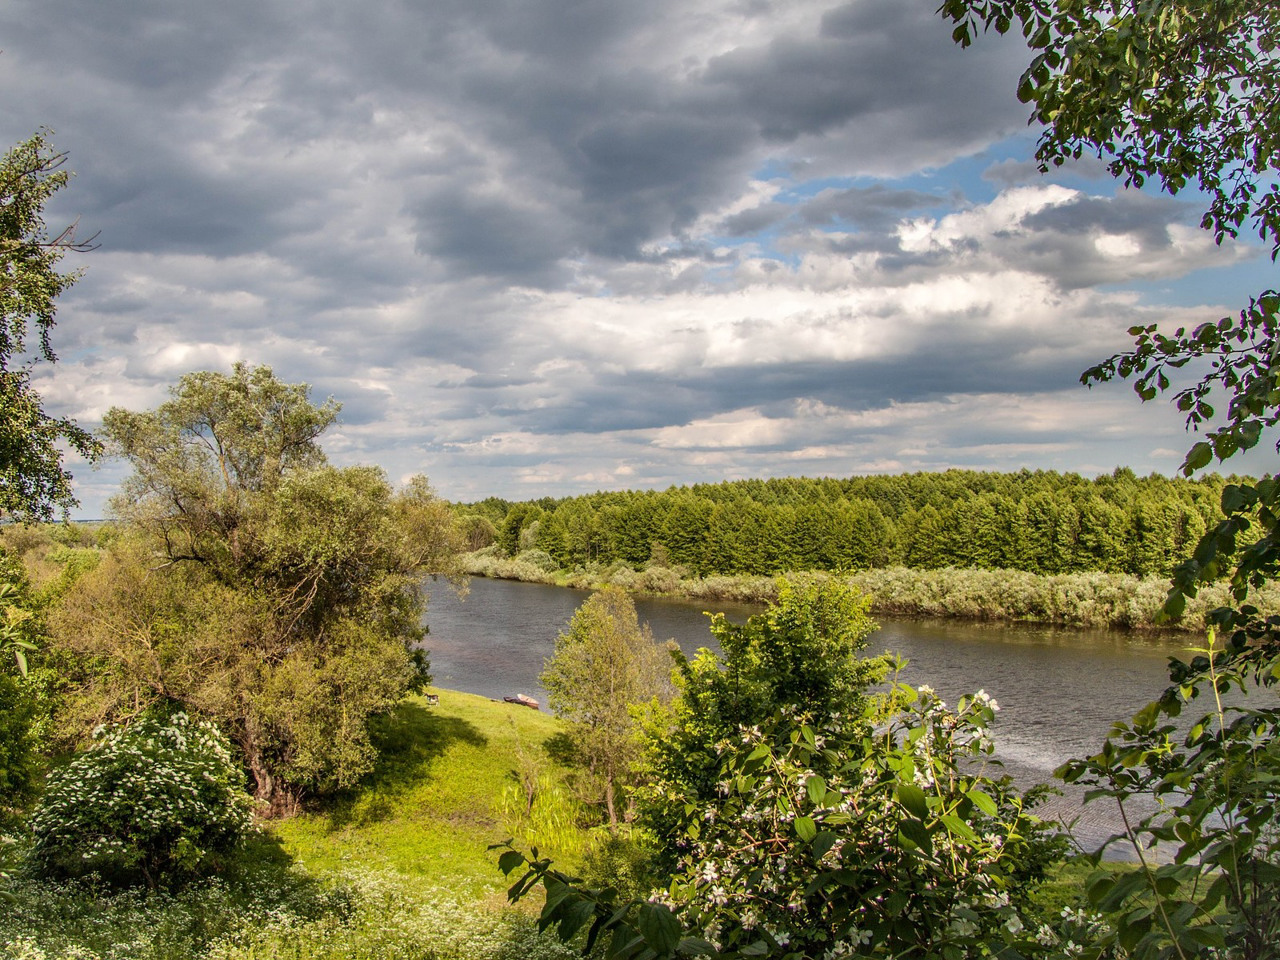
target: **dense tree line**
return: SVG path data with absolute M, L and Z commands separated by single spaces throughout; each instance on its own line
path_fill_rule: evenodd
M 843 478 L 781 478 L 674 487 L 664 491 L 627 491 L 512 503 L 495 498 L 458 508 L 475 533 L 492 528 L 492 542 L 510 557 L 526 550 L 543 550 L 562 568 L 613 563 L 683 566 L 695 575 L 728 574 L 770 575 L 790 570 L 862 569 L 900 565 L 923 569 L 950 567 L 1023 570 L 1046 575 L 1090 571 L 1166 576 L 1220 517 L 1221 491 L 1228 480 L 1214 475 L 1191 480 L 1154 475 L 1139 477 L 1126 467 L 1094 479 L 1048 471 L 1006 473 L 962 471 Z

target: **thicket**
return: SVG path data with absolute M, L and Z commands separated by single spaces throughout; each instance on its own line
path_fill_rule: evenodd
M 562 569 L 619 563 L 639 568 L 650 564 L 684 569 L 695 575 L 773 575 L 796 570 L 846 570 L 890 567 L 1012 569 L 1043 575 L 1094 572 L 1166 577 L 1221 515 L 1221 493 L 1231 479 L 1214 475 L 1193 479 L 1136 475 L 1128 468 L 1092 479 L 1050 471 L 1003 473 L 960 471 L 843 478 L 786 478 L 702 484 L 659 491 L 602 492 L 578 497 L 512 503 L 494 498 L 456 507 L 480 544 L 488 524 L 493 530 L 493 543 L 508 558 L 536 549 Z
M 890 616 L 951 617 L 998 621 L 1011 620 L 1096 628 L 1203 630 L 1210 612 L 1231 601 L 1230 584 L 1221 581 L 1201 588 L 1177 620 L 1160 620 L 1169 584 L 1163 578 L 1101 573 L 1038 575 L 1023 571 L 961 569 L 913 570 L 901 566 L 828 574 L 854 586 L 870 597 L 873 612 Z M 638 571 L 624 564 L 592 565 L 568 572 L 528 561 L 525 553 L 513 559 L 501 557 L 491 548 L 462 556 L 461 568 L 472 575 L 586 589 L 614 586 L 636 593 L 662 595 L 698 601 L 765 604 L 777 598 L 777 578 L 748 575 L 693 577 L 667 567 L 649 566 Z M 1263 610 L 1280 611 L 1280 585 L 1270 584 L 1258 589 L 1255 600 Z

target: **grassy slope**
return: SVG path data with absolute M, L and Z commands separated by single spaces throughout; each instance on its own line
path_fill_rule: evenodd
M 562 723 L 548 714 L 456 691 L 436 690 L 440 704 L 429 707 L 423 697 L 409 698 L 379 729 L 380 760 L 373 774 L 351 795 L 328 804 L 322 812 L 305 814 L 273 826 L 286 852 L 318 875 L 353 865 L 376 870 L 387 868 L 487 900 L 506 885 L 488 845 L 506 838 L 510 832 L 501 815 L 501 794 L 515 779 L 521 753 L 549 771 L 558 769 L 546 752 L 547 741 L 562 731 Z

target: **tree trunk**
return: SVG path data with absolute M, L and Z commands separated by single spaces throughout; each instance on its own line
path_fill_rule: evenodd
M 616 834 L 618 821 L 616 813 L 615 804 L 614 776 L 612 772 L 607 772 L 605 776 L 605 797 L 609 818 L 610 832 Z

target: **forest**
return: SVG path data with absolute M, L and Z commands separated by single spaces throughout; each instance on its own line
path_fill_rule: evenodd
M 1165 578 L 1210 527 L 1220 521 L 1222 488 L 1243 480 L 1211 474 L 1194 478 L 1138 477 L 1125 467 L 1092 479 L 1049 471 L 1004 473 L 961 471 L 839 478 L 784 478 L 701 484 L 658 491 L 602 492 L 579 497 L 511 503 L 495 498 L 456 507 L 474 549 L 494 544 L 510 558 L 530 549 L 546 552 L 563 570 L 590 564 L 624 563 L 639 569 L 658 556 L 668 566 L 682 566 L 694 575 L 772 575 L 793 570 L 845 571 L 900 566 L 924 570 L 946 567 L 1019 570 L 1044 575 L 1098 571 Z

